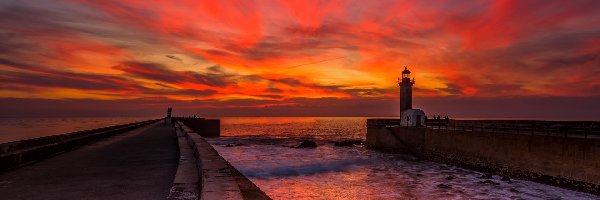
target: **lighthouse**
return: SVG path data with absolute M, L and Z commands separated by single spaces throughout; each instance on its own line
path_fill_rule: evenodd
M 405 67 L 403 71 L 402 70 L 401 81 L 399 77 L 398 84 L 400 87 L 400 113 L 409 109 L 412 109 L 412 86 L 415 84 L 414 77 L 411 81 L 410 76 L 411 72 L 408 70 L 406 66 Z
M 401 125 L 406 126 L 421 126 L 425 125 L 425 114 L 423 110 L 417 109 L 413 109 L 412 104 L 412 87 L 415 83 L 414 77 L 411 81 L 410 73 L 411 73 L 405 65 L 403 72 L 402 70 L 401 78 L 398 78 L 398 84 L 400 88 L 400 109 Z

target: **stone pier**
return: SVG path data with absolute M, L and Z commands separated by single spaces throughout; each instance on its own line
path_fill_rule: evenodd
M 172 127 L 159 122 L 155 123 L 92 143 L 73 151 L 63 153 L 28 165 L 3 172 L 0 176 L 0 198 L 5 199 L 78 199 L 165 199 L 169 192 L 177 168 L 178 152 L 177 138 Z
M 190 199 L 244 199 L 261 200 L 270 198 L 224 159 L 202 136 L 219 136 L 219 120 L 187 119 L 182 121 L 192 125 L 194 130 L 178 121 L 175 126 L 162 120 L 152 120 L 46 137 L 0 144 L 0 199 L 74 199 Z
M 421 158 L 460 166 L 477 170 L 491 172 L 507 176 L 532 180 L 562 187 L 600 194 L 600 140 L 589 133 L 568 134 L 552 134 L 545 131 L 533 130 L 502 130 L 502 132 L 490 132 L 491 128 L 470 126 L 458 127 L 410 127 L 385 124 L 382 119 L 369 119 L 368 123 L 366 143 L 370 148 L 383 149 L 410 153 Z M 590 129 L 590 133 L 596 133 Z

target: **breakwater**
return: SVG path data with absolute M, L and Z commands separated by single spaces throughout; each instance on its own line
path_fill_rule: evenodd
M 219 154 L 201 135 L 215 135 L 215 130 L 219 130 L 219 120 L 211 120 L 208 124 L 206 119 L 192 119 L 179 120 L 176 124 L 176 129 L 179 139 L 180 150 L 183 156 L 187 155 L 187 158 L 182 157 L 183 161 L 180 160 L 180 166 L 176 174 L 175 180 L 168 199 L 251 199 L 261 200 L 270 198 L 253 183 L 243 175 Z M 188 126 L 188 124 L 195 124 L 195 130 Z M 192 156 L 195 158 L 192 162 L 188 156 Z M 202 131 L 207 131 L 211 134 L 203 134 Z
M 174 117 L 173 120 L 181 122 L 201 136 L 204 137 L 219 137 L 220 135 L 220 120 L 216 119 L 197 118 L 183 117 Z
M 118 134 L 143 126 L 150 124 L 161 119 L 154 119 L 145 121 L 131 123 L 100 128 L 80 131 L 58 135 L 48 136 L 25 140 L 11 142 L 0 144 L 0 172 L 25 164 L 42 159 L 63 152 L 69 151 L 81 146 Z
M 24 192 L 12 192 L 40 188 L 35 186 L 26 186 L 37 177 L 57 181 L 53 184 L 41 187 L 59 188 L 49 196 L 69 195 L 82 196 L 139 196 L 165 198 L 160 194 L 165 183 L 169 184 L 167 199 L 270 199 L 267 195 L 219 155 L 209 143 L 203 138 L 220 136 L 220 121 L 215 119 L 193 118 L 178 118 L 174 131 L 172 125 L 158 119 L 62 134 L 0 144 L 0 175 L 4 175 L 0 182 L 10 183 L 12 189 L 0 190 L 0 193 L 13 197 L 26 196 Z M 102 181 L 118 184 L 133 180 L 143 180 L 151 181 L 143 184 L 132 183 L 126 187 L 113 187 L 112 185 L 94 186 L 93 182 Z M 37 161 L 93 143 L 101 140 L 97 146 L 70 152 L 39 163 L 28 165 Z M 47 171 L 73 171 L 73 176 L 57 177 Z M 121 188 L 135 188 L 144 192 L 124 195 L 119 193 Z M 159 173 L 151 177 L 136 177 L 140 174 L 136 169 L 145 167 L 144 173 Z M 80 188 L 81 192 L 62 194 L 61 188 Z M 82 171 L 69 169 L 95 162 L 98 165 L 88 166 Z M 90 193 L 88 186 L 96 187 L 105 193 Z M 171 160 L 174 151 L 179 153 L 179 162 Z M 174 141 L 167 141 L 166 138 L 177 139 L 175 149 L 170 148 Z M 73 184 L 69 181 L 60 180 L 78 179 L 81 184 Z M 125 136 L 102 140 L 122 133 Z M 172 176 L 171 172 L 175 172 L 171 180 L 164 182 L 165 178 Z M 140 146 L 123 145 L 127 143 L 134 143 Z M 109 173 L 108 171 L 118 169 L 118 173 Z M 133 177 L 123 181 L 119 177 Z M 32 194 L 28 198 L 43 197 Z M 149 145 L 157 146 L 157 149 L 146 147 Z M 20 174 L 24 174 L 22 179 L 17 180 Z M 94 174 L 86 174 L 87 171 L 94 171 Z M 175 164 L 176 170 L 170 171 Z M 59 162 L 62 160 L 69 160 L 69 162 Z M 147 183 L 149 187 L 141 187 Z
M 425 127 L 408 127 L 398 126 L 400 120 L 371 119 L 367 120 L 367 145 L 372 148 L 397 150 L 411 153 L 421 158 L 499 174 L 512 177 L 533 180 L 553 185 L 600 194 L 600 147 L 600 140 L 598 136 L 597 124 L 592 122 L 581 123 L 571 122 L 510 121 L 479 121 L 475 120 L 467 121 L 454 120 L 446 123 L 433 123 Z

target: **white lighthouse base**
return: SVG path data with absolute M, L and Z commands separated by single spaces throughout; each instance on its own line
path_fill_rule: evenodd
M 401 121 L 400 125 L 403 126 L 425 126 L 426 122 L 425 118 L 426 116 L 423 110 L 419 109 L 409 109 L 401 112 Z

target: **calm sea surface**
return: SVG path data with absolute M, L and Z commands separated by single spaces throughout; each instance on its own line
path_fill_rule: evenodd
M 71 132 L 109 126 L 114 125 L 146 120 L 154 118 L 146 117 L 142 118 L 136 117 L 88 117 L 84 118 L 0 118 L 0 143 L 5 143 L 7 142 L 34 138 Z
M 521 180 L 502 181 L 499 175 L 489 179 L 481 178 L 482 173 L 448 165 L 419 160 L 411 156 L 378 152 L 360 146 L 340 147 L 334 146 L 334 141 L 351 140 L 364 140 L 366 133 L 366 118 L 288 117 L 290 118 L 221 118 L 221 133 L 223 137 L 208 140 L 225 158 L 271 197 L 275 199 L 600 199 L 599 196 L 568 190 L 533 182 Z M 31 118 L 27 119 L 0 119 L 0 143 L 105 126 L 149 119 L 149 118 Z M 290 148 L 305 139 L 317 141 L 318 147 L 311 149 Z

